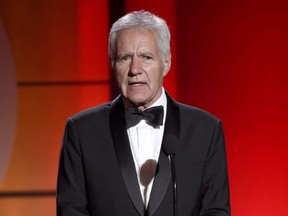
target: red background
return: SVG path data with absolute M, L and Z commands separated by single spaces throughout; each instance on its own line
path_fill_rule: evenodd
M 179 36 L 177 55 L 178 62 L 179 96 L 180 100 L 208 110 L 223 120 L 226 134 L 231 191 L 232 212 L 234 216 L 249 216 L 288 215 L 288 183 L 288 162 L 287 158 L 288 148 L 286 136 L 288 117 L 288 21 L 288 4 L 280 1 L 201 1 L 195 2 L 188 8 L 182 0 L 180 5 L 181 9 L 178 13 L 177 32 Z
M 232 216 L 288 216 L 288 158 L 288 143 L 286 139 L 288 116 L 288 2 L 283 0 L 236 0 L 232 1 L 224 0 L 177 0 L 127 0 L 123 2 L 126 11 L 146 9 L 165 18 L 172 32 L 172 68 L 165 80 L 165 87 L 171 95 L 180 101 L 206 110 L 222 119 L 225 131 L 231 192 Z M 55 190 L 58 157 L 64 125 L 67 117 L 80 110 L 111 99 L 110 73 L 107 52 L 107 40 L 109 28 L 109 7 L 113 7 L 113 1 L 99 0 L 44 1 L 28 0 L 21 4 L 17 1 L 8 1 L 0 0 L 0 14 L 7 32 L 15 60 L 18 97 L 18 113 L 17 130 L 13 152 L 2 183 L 0 181 L 0 192 L 15 191 Z M 6 216 L 26 215 L 55 215 L 55 197 L 34 201 L 24 201 L 24 198 L 0 198 L 0 214 Z M 38 86 L 22 85 L 27 82 L 37 82 Z M 46 128 L 37 127 L 45 122 Z M 43 81 L 51 84 L 39 86 Z M 70 82 L 78 82 L 76 86 Z M 46 205 L 47 211 L 42 211 Z

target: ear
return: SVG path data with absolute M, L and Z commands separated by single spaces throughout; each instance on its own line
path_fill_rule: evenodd
M 169 53 L 166 58 L 164 63 L 163 76 L 163 77 L 167 75 L 171 67 L 171 53 Z

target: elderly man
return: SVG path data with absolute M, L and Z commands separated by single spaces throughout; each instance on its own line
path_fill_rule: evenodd
M 223 131 L 221 121 L 210 114 L 194 107 L 178 103 L 170 97 L 163 87 L 163 79 L 169 71 L 171 65 L 170 38 L 169 30 L 164 20 L 157 16 L 145 11 L 137 11 L 128 14 L 116 21 L 112 26 L 109 37 L 109 46 L 112 67 L 121 93 L 114 101 L 83 111 L 69 118 L 65 131 L 61 153 L 58 178 L 57 195 L 57 216 L 82 216 L 86 215 L 103 216 L 170 216 L 174 215 L 185 216 L 230 216 L 229 189 Z

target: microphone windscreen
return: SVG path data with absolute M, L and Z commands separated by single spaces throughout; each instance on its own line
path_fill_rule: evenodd
M 163 141 L 162 148 L 165 154 L 168 155 L 176 154 L 179 144 L 179 142 L 177 138 L 174 134 L 167 134 L 163 139 Z

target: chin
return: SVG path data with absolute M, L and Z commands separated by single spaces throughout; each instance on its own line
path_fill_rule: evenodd
M 126 98 L 126 101 L 134 107 L 146 106 L 145 105 L 147 104 L 147 100 L 142 99 L 138 98 Z
M 139 100 L 135 100 L 137 101 L 134 100 L 132 101 L 130 101 L 133 105 L 137 107 L 142 106 L 143 106 L 147 103 L 145 101 Z

